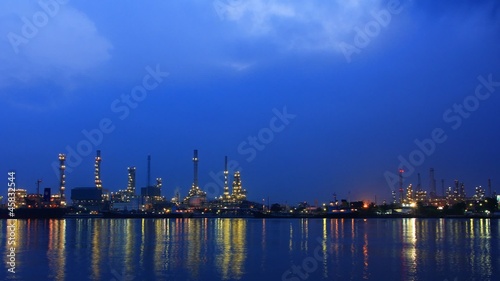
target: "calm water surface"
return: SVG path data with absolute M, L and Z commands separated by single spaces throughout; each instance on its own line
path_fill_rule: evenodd
M 0 280 L 176 280 L 419 280 L 500 280 L 500 220 L 477 219 L 246 219 L 65 219 L 59 220 L 18 220 L 15 228 L 16 242 L 16 274 L 8 273 L 7 255 L 9 251 L 7 221 L 0 221 L 1 240 L 0 245 L 4 259 Z

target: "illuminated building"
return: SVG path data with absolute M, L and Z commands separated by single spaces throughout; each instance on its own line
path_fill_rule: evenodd
M 111 192 L 111 204 L 113 205 L 113 209 L 117 209 L 124 210 L 122 209 L 133 210 L 138 210 L 139 198 L 135 193 L 135 186 L 136 179 L 135 175 L 136 169 L 135 167 L 127 167 L 127 189 L 121 189 L 116 192 Z
M 448 205 L 453 205 L 457 203 L 462 202 L 466 200 L 465 186 L 464 183 L 461 183 L 457 180 L 454 181 L 455 185 L 454 188 L 450 187 L 448 189 L 446 193 L 446 200 Z
M 465 187 L 464 183 L 462 182 L 460 187 L 459 198 L 463 200 L 466 198 Z
M 427 198 L 427 192 L 422 190 L 420 190 L 415 193 L 415 201 L 418 202 L 425 202 Z
M 59 191 L 60 189 L 60 194 L 61 206 L 65 206 L 66 205 L 65 190 L 65 165 L 66 155 L 64 154 L 59 154 L 60 168 L 59 166 L 60 174 L 60 182 L 59 187 L 60 185 Z
M 402 201 L 407 204 L 412 204 L 414 201 L 414 194 L 412 184 L 411 184 L 407 187 L 406 198 Z
M 242 188 L 242 185 L 240 173 L 239 171 L 236 171 L 234 175 L 233 186 L 232 201 L 237 203 L 241 203 L 242 201 L 246 200 L 246 190 Z
M 101 158 L 101 151 L 99 150 L 97 150 L 97 154 L 95 158 L 95 185 L 97 189 L 101 190 L 102 188 L 102 181 L 100 175 L 100 164 L 102 159 Z
M 25 207 L 26 205 L 27 191 L 24 189 L 16 189 L 15 192 L 15 208 Z
M 135 195 L 136 183 L 136 168 L 134 167 L 128 167 L 127 170 L 128 171 L 127 188 L 124 190 L 119 190 L 119 191 L 115 193 L 111 193 L 111 201 L 114 203 L 119 203 L 130 202 L 131 200 L 132 199 L 136 197 Z
M 485 189 L 480 186 L 475 188 L 475 194 L 473 195 L 473 199 L 478 200 L 484 200 L 486 196 L 486 193 Z
M 127 180 L 127 186 L 125 190 L 120 190 L 115 193 L 111 193 L 111 209 L 123 211 L 140 210 L 140 202 L 141 200 L 139 196 L 136 196 L 136 167 L 132 166 L 127 168 L 128 173 Z

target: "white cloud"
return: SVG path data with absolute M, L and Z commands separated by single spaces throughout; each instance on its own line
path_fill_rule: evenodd
M 38 2 L 10 1 L 8 5 L 4 2 L 0 4 L 0 86 L 3 90 L 3 94 L 15 101 L 19 88 L 37 88 L 39 84 L 50 84 L 61 88 L 63 93 L 71 92 L 75 85 L 75 76 L 92 74 L 93 69 L 110 59 L 111 44 L 107 39 L 100 35 L 94 23 L 83 13 L 67 4 L 60 4 L 54 0 L 46 0 Z M 47 99 L 61 98 L 52 93 L 47 95 Z M 51 3 L 48 8 L 38 3 Z M 30 100 L 25 96 L 22 101 Z M 54 101 L 46 101 L 51 104 Z
M 236 71 L 243 71 L 251 67 L 254 63 L 247 62 L 231 61 L 232 62 L 227 62 L 225 65 Z
M 371 13 L 384 8 L 381 1 L 344 0 L 328 1 L 278 1 L 256 0 L 245 1 L 240 0 L 236 1 L 229 1 L 232 5 L 227 5 L 224 11 L 225 19 L 237 23 L 244 36 L 257 37 L 268 36 L 269 40 L 287 49 L 298 50 L 336 50 L 339 43 L 347 39 L 351 40 L 354 35 L 353 30 L 354 26 L 361 26 L 373 19 Z
M 247 31 L 255 35 L 262 35 L 271 32 L 273 28 L 271 23 L 274 19 L 287 18 L 291 18 L 295 16 L 295 11 L 293 6 L 280 3 L 260 0 L 254 0 L 250 1 L 237 1 L 226 7 L 227 9 L 227 19 L 229 20 L 243 22 L 246 24 Z

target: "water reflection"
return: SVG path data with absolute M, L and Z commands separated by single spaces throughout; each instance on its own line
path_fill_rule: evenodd
M 306 251 L 308 250 L 309 232 L 309 220 L 307 219 L 301 219 L 300 222 L 301 237 L 300 239 L 301 243 L 300 248 L 302 251 Z
M 404 219 L 402 222 L 402 239 L 403 245 L 401 249 L 402 265 L 406 272 L 402 272 L 406 276 L 408 276 L 408 280 L 414 280 L 417 271 L 418 263 L 417 239 L 416 234 L 416 219 L 412 218 L 413 219 Z
M 283 273 L 291 269 L 289 276 L 299 277 L 292 271 L 297 268 L 308 274 L 308 280 L 384 280 L 452 280 L 459 275 L 462 279 L 491 280 L 499 272 L 500 264 L 498 257 L 500 234 L 500 224 L 499 220 L 479 219 L 309 219 L 286 220 L 230 219 L 126 219 L 120 220 L 98 219 L 71 219 L 67 220 L 18 220 L 16 226 L 16 267 L 20 270 L 16 278 L 23 280 L 67 280 L 71 279 L 108 280 L 149 280 L 254 280 L 259 278 L 280 279 Z M 10 247 L 7 243 L 9 221 L 2 221 L 0 228 L 3 238 L 0 244 L 5 257 Z
M 187 249 L 187 266 L 190 270 L 190 274 L 193 279 L 201 279 L 199 274 L 201 265 L 204 261 L 200 255 L 203 241 L 202 238 L 202 219 L 196 219 L 194 220 L 189 220 L 187 223 L 187 227 L 185 230 L 186 239 L 183 242 Z
M 216 238 L 217 252 L 216 263 L 217 269 L 221 274 L 222 280 L 235 279 L 240 279 L 243 275 L 245 271 L 245 262 L 247 249 L 246 242 L 246 227 L 247 219 L 216 219 L 216 230 L 217 240 Z

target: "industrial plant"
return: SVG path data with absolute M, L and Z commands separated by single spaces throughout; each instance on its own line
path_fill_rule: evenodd
M 101 151 L 97 149 L 94 165 L 94 186 L 88 187 L 72 187 L 70 197 L 71 201 L 67 202 L 65 191 L 66 187 L 66 154 L 59 154 L 59 193 L 51 194 L 51 188 L 45 188 L 43 197 L 39 192 L 39 186 L 41 179 L 38 183 L 37 194 L 27 194 L 25 189 L 16 189 L 16 208 L 24 208 L 39 212 L 49 209 L 65 209 L 65 216 L 99 216 L 124 217 L 171 217 L 180 216 L 187 217 L 191 216 L 226 215 L 251 215 L 250 210 L 255 207 L 246 199 L 246 190 L 243 188 L 240 171 L 234 171 L 233 188 L 232 193 L 229 192 L 229 172 L 227 166 L 227 156 L 225 157 L 224 184 L 224 194 L 214 200 L 207 200 L 207 194 L 199 187 L 198 178 L 198 150 L 194 150 L 193 159 L 193 181 L 190 189 L 182 201 L 179 192 L 170 200 L 162 195 L 162 189 L 163 181 L 161 177 L 157 177 L 153 184 L 151 174 L 151 155 L 147 155 L 147 181 L 145 186 L 140 188 L 140 192 L 137 191 L 136 166 L 127 166 L 127 184 L 126 188 L 113 192 L 102 187 L 106 185 L 101 178 L 101 166 L 102 160 Z
M 193 178 L 191 186 L 183 198 L 178 189 L 170 200 L 162 194 L 163 179 L 157 176 L 152 183 L 151 168 L 151 155 L 147 155 L 147 181 L 144 187 L 137 189 L 136 166 L 126 167 L 127 183 L 126 187 L 117 191 L 110 191 L 104 188 L 105 184 L 101 178 L 101 166 L 102 160 L 101 151 L 97 149 L 94 164 L 94 187 L 72 187 L 68 203 L 66 192 L 66 154 L 58 154 L 59 165 L 58 170 L 59 187 L 57 192 L 53 194 L 50 188 L 44 188 L 43 194 L 39 194 L 41 180 L 37 181 L 37 194 L 28 194 L 26 189 L 16 188 L 14 204 L 18 217 L 76 217 L 80 216 L 91 217 L 183 217 L 343 217 L 374 217 L 381 216 L 404 217 L 408 216 L 415 217 L 475 216 L 488 217 L 498 216 L 498 204 L 500 197 L 493 192 L 490 178 L 488 182 L 488 191 L 481 186 L 475 187 L 475 193 L 471 196 L 466 195 L 464 182 L 454 180 L 454 186 L 445 188 L 445 180 L 441 179 L 441 191 L 439 196 L 436 186 L 435 171 L 432 167 L 429 172 L 429 193 L 423 187 L 420 173 L 418 173 L 417 185 L 409 184 L 404 188 L 403 168 L 399 170 L 399 197 L 396 190 L 392 190 L 392 202 L 379 204 L 360 201 L 354 202 L 344 199 L 338 201 L 334 192 L 332 200 L 327 203 L 310 205 L 303 201 L 295 207 L 276 203 L 272 205 L 247 201 L 247 191 L 244 187 L 240 171 L 234 171 L 231 188 L 229 183 L 228 156 L 224 157 L 224 162 L 222 194 L 214 199 L 209 200 L 205 191 L 200 188 L 198 178 L 198 167 L 199 163 L 198 150 L 194 150 L 192 159 L 193 165 Z M 9 172 L 14 182 L 15 172 Z M 1 217 L 8 217 L 3 212 Z

